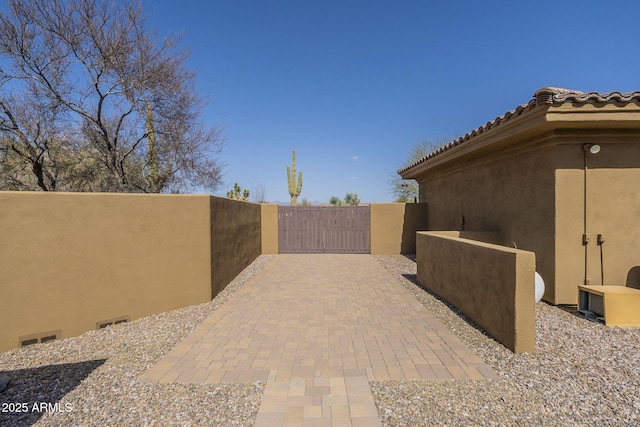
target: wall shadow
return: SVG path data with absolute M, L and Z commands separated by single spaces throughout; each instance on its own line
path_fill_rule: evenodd
M 411 261 L 415 263 L 416 261 L 416 254 L 414 253 L 408 253 L 404 254 L 400 254 Z
M 0 374 L 9 376 L 10 382 L 6 390 L 0 393 L 0 405 L 2 409 L 0 413 L 0 426 L 4 427 L 15 426 L 30 426 L 36 423 L 46 411 L 68 412 L 80 408 L 70 408 L 58 403 L 65 395 L 71 391 L 93 372 L 107 360 L 101 359 L 84 362 L 44 366 L 36 368 L 13 370 L 0 370 Z
M 409 203 L 405 205 L 405 210 L 403 220 L 403 228 L 402 233 L 400 254 L 415 254 L 416 250 L 416 232 L 428 230 L 427 211 L 427 203 Z
M 490 335 L 481 327 L 457 308 L 446 300 L 442 298 L 418 282 L 417 278 L 417 274 L 407 274 L 403 273 L 402 276 L 414 284 L 427 294 L 445 306 L 454 314 L 471 327 L 475 329 L 491 340 L 498 342 L 495 338 Z M 415 262 L 415 255 L 405 255 L 405 256 Z

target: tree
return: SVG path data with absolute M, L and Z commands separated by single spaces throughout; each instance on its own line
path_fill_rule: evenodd
M 64 175 L 62 171 L 67 165 L 67 154 L 72 148 L 62 134 L 56 127 L 57 112 L 43 108 L 27 96 L 16 96 L 0 98 L 0 146 L 3 154 L 0 158 L 0 189 L 9 190 L 26 190 L 39 188 L 55 190 Z
M 360 200 L 358 195 L 354 193 L 347 193 L 344 199 L 344 204 L 347 205 L 353 206 L 357 206 L 360 204 Z
M 300 194 L 302 185 L 302 172 L 299 172 L 298 179 L 296 183 L 296 155 L 295 151 L 292 151 L 292 163 L 291 167 L 287 166 L 286 171 L 287 169 L 288 190 L 291 197 L 291 205 L 296 207 L 297 203 L 297 198 Z
M 264 185 L 265 184 L 256 184 L 253 191 L 254 197 L 254 201 L 258 203 L 265 203 L 266 201 L 266 189 Z
M 185 68 L 188 52 L 177 50 L 177 38 L 168 38 L 158 41 L 155 33 L 146 28 L 140 4 L 105 0 L 7 0 L 8 14 L 0 14 L 0 56 L 8 66 L 0 68 L 0 189 L 57 191 L 167 192 L 203 188 L 215 190 L 221 182 L 221 166 L 215 158 L 223 143 L 220 131 L 201 122 L 200 115 L 204 105 L 194 88 L 195 74 Z
M 396 196 L 395 202 L 402 203 L 412 203 L 418 196 L 418 182 L 403 180 L 402 177 L 394 171 L 390 177 L 389 182 L 392 188 L 391 192 Z M 448 139 L 438 139 L 433 141 L 424 140 L 412 148 L 411 151 L 404 161 L 402 167 L 406 166 L 419 160 L 434 151 L 448 142 Z
M 342 200 L 335 196 L 332 196 L 329 201 L 329 204 L 333 206 L 342 206 Z

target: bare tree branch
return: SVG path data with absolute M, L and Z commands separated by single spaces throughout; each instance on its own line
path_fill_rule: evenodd
M 38 188 L 50 190 L 61 189 L 76 191 L 92 190 L 125 192 L 140 191 L 168 191 L 198 188 L 215 189 L 221 182 L 221 166 L 216 159 L 223 143 L 220 130 L 203 125 L 200 116 L 203 104 L 194 88 L 195 75 L 184 67 L 189 53 L 176 49 L 177 38 L 166 38 L 158 42 L 155 32 L 147 29 L 139 2 L 113 2 L 106 0 L 8 0 L 8 14 L 0 16 L 0 55 L 11 66 L 0 69 L 0 147 L 12 140 L 19 142 L 21 155 L 11 156 L 10 162 L 29 162 Z M 147 107 L 154 111 L 154 156 L 147 156 L 148 144 L 141 143 L 151 137 L 144 126 Z M 32 182 L 12 175 L 27 170 L 5 163 L 0 180 L 25 183 Z M 158 180 L 148 180 L 149 158 L 157 160 Z

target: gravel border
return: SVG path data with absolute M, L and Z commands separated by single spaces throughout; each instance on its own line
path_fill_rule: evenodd
M 88 425 L 93 426 L 189 426 L 193 425 L 214 426 L 246 426 L 254 424 L 263 391 L 263 384 L 142 384 L 137 379 L 198 325 L 223 304 L 242 286 L 253 278 L 272 260 L 273 256 L 264 255 L 259 257 L 235 279 L 211 302 L 163 313 L 89 332 L 77 337 L 24 347 L 0 354 L 0 373 L 7 373 L 11 379 L 8 389 L 0 394 L 0 403 L 4 411 L 0 412 L 0 427 L 29 425 L 48 426 Z
M 383 426 L 447 425 L 452 426 L 485 425 L 640 425 L 640 328 L 613 328 L 585 320 L 568 311 L 542 303 L 536 305 L 537 353 L 515 355 L 474 326 L 454 309 L 415 284 L 416 258 L 401 256 L 374 256 L 378 261 L 446 326 L 498 373 L 500 379 L 491 381 L 375 381 L 370 383 Z M 0 373 L 10 374 L 11 384 L 0 396 L 0 404 L 28 404 L 27 412 L 0 412 L 0 426 L 65 426 L 69 425 L 124 426 L 210 425 L 215 426 L 254 425 L 263 391 L 264 384 L 140 384 L 137 378 L 149 368 L 240 288 L 258 274 L 275 257 L 262 255 L 252 263 L 211 302 L 164 313 L 86 333 L 80 336 L 0 353 Z
M 376 256 L 377 260 L 389 271 L 398 277 L 399 281 L 446 326 L 450 329 L 471 349 L 497 372 L 501 379 L 490 381 L 388 381 L 370 383 L 378 409 L 384 426 L 448 425 L 453 426 L 484 425 L 554 426 L 558 425 L 621 426 L 640 425 L 640 328 L 608 327 L 577 316 L 574 310 L 567 310 L 544 303 L 536 303 L 536 354 L 514 354 L 481 331 L 455 309 L 417 285 L 415 257 L 395 256 Z

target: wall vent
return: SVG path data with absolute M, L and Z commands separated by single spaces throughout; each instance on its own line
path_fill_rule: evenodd
M 21 340 L 21 345 L 22 347 L 30 345 L 36 344 L 40 341 L 39 340 L 34 338 L 35 339 Z
M 129 321 L 130 321 L 130 317 L 131 316 L 127 315 L 126 316 L 122 316 L 115 318 L 110 319 L 97 322 L 96 325 L 96 329 L 101 329 L 105 328 L 109 326 L 116 325 L 121 323 L 125 323 Z
M 33 334 L 18 337 L 19 345 L 21 347 L 23 347 L 35 344 L 49 342 L 57 339 L 61 337 L 61 330 L 54 331 L 50 331 Z

